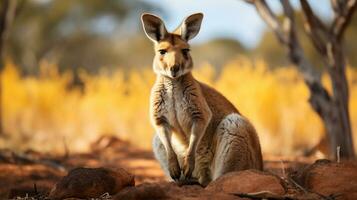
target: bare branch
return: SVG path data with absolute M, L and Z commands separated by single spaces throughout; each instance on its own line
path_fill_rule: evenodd
M 296 65 L 303 76 L 304 80 L 308 87 L 311 95 L 309 100 L 312 106 L 317 113 L 322 116 L 327 114 L 324 112 L 330 112 L 322 108 L 329 104 L 331 99 L 328 93 L 321 83 L 320 76 L 305 56 L 297 35 L 296 24 L 294 16 L 294 11 L 289 1 L 287 0 L 280 0 L 283 7 L 284 17 L 284 27 L 279 23 L 276 16 L 272 11 L 264 0 L 253 0 L 253 1 L 258 13 L 274 32 L 280 42 L 286 46 L 288 50 L 289 56 L 292 62 Z
M 17 0 L 4 0 L 2 3 L 2 10 L 0 10 L 0 58 L 1 56 L 0 61 L 2 63 L 3 50 L 3 46 L 7 38 L 9 30 L 9 27 L 12 22 L 14 18 L 16 7 Z M 1 69 L 1 65 L 0 67 Z
M 343 9 L 344 6 L 343 6 L 346 2 L 346 0 L 331 0 L 331 4 L 335 14 L 340 13 Z
M 326 42 L 327 38 L 329 38 L 329 32 L 327 28 L 323 22 L 316 16 L 312 10 L 312 9 L 307 0 L 300 0 L 300 1 L 304 15 L 306 19 L 305 29 L 308 35 L 309 33 L 311 40 L 315 47 L 322 55 L 326 55 Z
M 296 27 L 295 19 L 294 15 L 294 11 L 289 1 L 282 0 L 280 1 L 283 7 L 283 12 L 285 15 L 283 27 L 284 33 L 288 39 L 289 45 L 291 45 L 294 43 L 298 44 L 299 43 L 297 37 L 296 32 L 297 34 Z M 292 48 L 291 46 L 290 48 Z
M 302 73 L 305 81 L 309 87 L 313 87 L 316 88 L 316 85 L 320 85 L 320 77 L 318 73 L 314 69 L 304 55 L 304 54 L 298 39 L 297 34 L 294 16 L 294 11 L 289 1 L 285 0 L 280 0 L 283 7 L 285 17 L 284 22 L 284 26 L 279 22 L 276 16 L 268 5 L 265 0 L 252 0 L 256 9 L 258 13 L 274 32 L 277 37 L 281 43 L 287 46 L 289 52 L 289 56 L 293 63 L 297 65 L 299 69 Z M 320 89 L 323 90 L 322 84 Z
M 345 30 L 350 22 L 354 12 L 356 10 L 357 4 L 357 0 L 347 0 L 335 2 L 337 0 L 332 0 L 332 4 L 335 10 L 335 17 L 332 24 L 331 29 L 332 34 L 336 35 L 337 40 L 341 40 L 343 36 Z
M 247 3 L 253 4 L 254 2 L 254 0 L 243 0 Z
M 262 18 L 274 32 L 278 38 L 281 43 L 287 44 L 288 42 L 288 41 L 284 34 L 280 24 L 276 16 L 271 9 L 267 4 L 265 0 L 254 0 L 252 1 L 255 6 L 257 11 Z
M 319 76 L 305 56 L 297 35 L 296 24 L 294 15 L 294 11 L 289 1 L 285 0 L 280 0 L 281 3 L 283 7 L 283 11 L 285 16 L 284 23 L 284 33 L 287 39 L 287 43 L 286 45 L 288 46 L 289 56 L 292 62 L 297 65 L 299 69 L 302 73 L 304 77 L 305 81 L 308 85 L 315 85 L 320 82 Z
M 297 49 L 301 49 L 296 33 L 296 29 L 294 13 L 293 9 L 289 2 L 290 1 L 281 0 L 281 3 L 283 7 L 283 10 L 284 16 L 285 14 L 283 28 L 286 39 L 287 37 L 287 42 L 289 53 L 290 58 L 295 64 L 299 64 L 300 56 L 297 56 L 296 51 Z

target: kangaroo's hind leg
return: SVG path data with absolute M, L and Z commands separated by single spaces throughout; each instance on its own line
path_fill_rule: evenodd
M 227 115 L 220 123 L 217 128 L 217 143 L 216 150 L 213 163 L 213 180 L 228 172 L 249 169 L 255 169 L 262 170 L 262 158 L 260 146 L 258 138 L 254 128 L 245 118 L 236 113 L 232 113 L 234 114 Z

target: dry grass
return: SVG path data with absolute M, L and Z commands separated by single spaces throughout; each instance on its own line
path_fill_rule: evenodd
M 120 69 L 110 75 L 104 72 L 96 76 L 81 73 L 85 86 L 85 91 L 82 95 L 79 90 L 67 90 L 67 85 L 71 78 L 70 73 L 58 74 L 57 67 L 46 63 L 41 64 L 41 72 L 39 78 L 30 77 L 22 78 L 11 63 L 7 63 L 3 72 L 4 110 L 4 126 L 9 138 L 0 140 L 0 146 L 21 150 L 28 148 L 32 148 L 43 151 L 52 151 L 63 152 L 65 142 L 71 151 L 80 151 L 87 150 L 90 142 L 104 134 L 116 135 L 144 148 L 150 148 L 153 131 L 148 121 L 148 102 L 150 90 L 155 78 L 149 67 L 145 70 L 133 70 L 126 77 Z M 252 62 L 244 58 L 240 58 L 227 64 L 218 76 L 212 67 L 208 65 L 201 66 L 193 72 L 197 78 L 211 85 L 220 91 L 237 106 L 240 111 L 249 118 L 256 127 L 265 153 L 284 154 L 295 154 L 317 143 L 324 131 L 320 121 L 307 102 L 309 94 L 307 89 L 297 71 L 291 67 L 280 68 L 274 71 L 268 70 L 266 64 L 262 61 Z M 354 132 L 357 133 L 357 70 L 348 69 L 348 74 L 351 94 L 350 105 L 351 116 Z M 329 81 L 325 75 L 324 83 L 329 86 Z

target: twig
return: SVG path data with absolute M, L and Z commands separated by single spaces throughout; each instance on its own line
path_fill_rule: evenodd
M 233 193 L 233 195 L 243 198 L 260 199 L 277 200 L 298 200 L 298 198 L 293 197 L 286 195 L 278 195 L 269 191 L 259 191 L 261 192 L 249 193 Z
M 38 192 L 36 183 L 34 183 L 34 192 L 37 196 L 38 194 Z
M 312 192 L 317 195 L 324 200 L 336 200 L 337 197 L 342 196 L 342 194 L 331 194 L 327 196 L 321 194 L 316 192 Z
M 341 147 L 339 146 L 337 146 L 336 152 L 337 156 L 336 154 L 337 159 L 337 163 L 340 163 L 340 153 Z
M 102 194 L 100 197 L 96 198 L 90 198 L 90 200 L 109 200 L 113 199 L 111 195 L 107 192 L 107 193 Z
M 280 161 L 282 165 L 282 168 L 283 178 L 287 177 L 286 176 L 285 167 L 284 162 L 285 161 L 281 160 Z
M 303 187 L 296 182 L 296 181 L 289 177 L 288 178 L 289 182 L 293 183 L 294 185 L 294 186 L 298 188 L 306 194 L 310 192 L 308 191 Z
M 64 150 L 64 154 L 63 158 L 66 159 L 70 158 L 69 157 L 69 153 L 70 155 L 69 150 L 67 143 L 66 138 L 67 137 L 63 136 L 63 142 Z

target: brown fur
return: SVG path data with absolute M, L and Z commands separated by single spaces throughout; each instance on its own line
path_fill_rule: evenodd
M 154 152 L 165 172 L 173 179 L 177 181 L 197 180 L 201 185 L 206 185 L 212 180 L 230 171 L 249 169 L 262 169 L 262 158 L 259 140 L 254 128 L 223 95 L 214 89 L 194 79 L 191 73 L 193 66 L 192 58 L 187 51 L 189 47 L 188 40 L 193 38 L 198 33 L 203 15 L 195 14 L 188 17 L 174 33 L 168 33 L 161 19 L 153 15 L 144 14 L 142 18 L 145 31 L 147 35 L 155 44 L 155 56 L 153 64 L 154 71 L 157 75 L 157 79 L 152 89 L 150 112 L 151 121 L 156 131 L 154 139 Z

